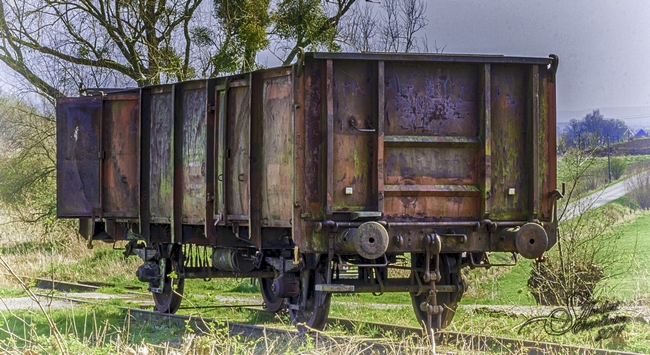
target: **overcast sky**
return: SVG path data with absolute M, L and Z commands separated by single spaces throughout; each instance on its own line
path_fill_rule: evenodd
M 430 48 L 446 46 L 443 53 L 497 54 L 545 57 L 552 53 L 559 55 L 560 61 L 558 73 L 558 109 L 563 111 L 570 110 L 583 110 L 610 107 L 650 107 L 650 0 L 426 0 L 429 24 L 425 29 Z M 11 82 L 11 76 L 0 75 Z
M 650 106 L 650 0 L 427 0 L 429 24 L 426 29 L 429 43 L 436 42 L 438 47 L 446 46 L 444 53 L 474 53 L 537 56 L 547 56 L 552 53 L 559 56 L 557 105 L 559 110 L 579 110 L 609 107 L 629 107 Z

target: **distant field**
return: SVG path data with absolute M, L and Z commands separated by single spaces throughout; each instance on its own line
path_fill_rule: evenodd
M 619 156 L 615 159 L 620 159 L 624 161 L 626 165 L 626 168 L 623 175 L 627 175 L 636 171 L 650 168 L 650 154 L 644 155 Z M 607 157 L 595 157 L 593 163 L 586 174 L 589 176 L 597 175 L 604 184 L 607 178 L 607 166 L 608 162 Z M 568 162 L 564 158 L 558 159 L 557 180 L 559 186 L 563 182 L 568 183 L 570 180 L 570 174 L 568 165 L 574 162 Z
M 614 156 L 637 155 L 645 155 L 650 154 L 650 138 L 646 138 L 642 139 L 637 139 L 630 141 L 612 144 L 611 147 L 612 152 L 610 153 Z M 607 152 L 606 149 L 602 149 L 597 152 L 597 156 L 607 156 Z

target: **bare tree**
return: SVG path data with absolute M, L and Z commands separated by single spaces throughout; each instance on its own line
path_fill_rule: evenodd
M 385 52 L 411 52 L 428 51 L 428 44 L 426 38 L 418 35 L 428 24 L 426 17 L 426 3 L 422 0 L 411 0 L 395 1 L 385 0 L 378 5 L 374 3 L 358 3 L 353 10 L 354 16 L 350 16 L 348 21 L 341 30 L 343 41 L 350 49 L 358 51 L 368 51 L 377 50 Z M 436 52 L 440 51 L 436 46 Z
M 353 10 L 354 14 L 347 23 L 343 24 L 342 32 L 343 42 L 353 50 L 363 52 L 368 52 L 373 51 L 377 48 L 377 44 L 373 40 L 379 29 L 379 22 L 372 6 L 363 6 L 357 4 Z
M 383 50 L 387 52 L 399 52 L 399 42 L 402 35 L 402 27 L 399 23 L 398 10 L 398 6 L 396 2 L 390 1 L 385 1 L 381 4 L 385 13 L 383 18 L 381 30 L 381 41 L 383 45 Z
M 418 39 L 415 35 L 426 26 L 428 22 L 425 16 L 426 10 L 426 4 L 421 0 L 407 0 L 399 2 L 400 12 L 400 18 L 402 26 L 403 38 L 403 51 L 408 53 L 418 49 Z
M 136 1 L 106 0 L 0 0 L 0 60 L 48 96 L 53 97 L 62 96 L 65 89 L 70 90 L 72 84 L 92 74 L 99 82 L 113 75 L 125 82 L 131 81 L 139 85 L 155 84 L 165 80 L 181 80 L 195 77 L 191 61 L 191 50 L 190 25 L 193 16 L 203 0 L 173 0 L 169 1 L 149 0 Z

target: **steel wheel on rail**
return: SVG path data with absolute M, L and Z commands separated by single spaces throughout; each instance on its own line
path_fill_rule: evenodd
M 184 287 L 184 278 L 171 278 L 169 274 L 178 269 L 171 264 L 175 263 L 170 259 L 165 259 L 165 274 L 162 293 L 152 292 L 155 305 L 154 308 L 155 312 L 173 314 L 179 309 L 182 299 Z
M 331 299 L 331 294 L 326 292 L 316 291 L 314 285 L 325 283 L 327 268 L 327 262 L 321 262 L 315 270 L 310 270 L 305 268 L 301 271 L 300 280 L 301 291 L 299 297 L 293 297 L 288 299 L 288 305 L 291 321 L 297 327 L 299 331 L 304 332 L 310 329 L 322 330 L 327 322 Z M 300 309 L 303 304 L 304 308 Z
M 285 307 L 285 300 L 276 296 L 272 290 L 273 278 L 259 278 L 260 289 L 264 303 L 264 310 L 271 312 L 277 312 L 281 310 Z
M 464 288 L 465 282 L 462 277 L 458 258 L 454 255 L 440 254 L 440 266 L 441 280 L 436 284 L 445 285 L 458 285 Z M 441 328 L 447 327 L 453 320 L 458 303 L 462 297 L 463 291 L 458 291 L 450 293 L 438 292 L 436 298 L 436 303 L 443 306 L 443 311 L 441 315 Z M 423 292 L 422 294 L 410 293 L 414 310 L 419 323 L 426 324 L 427 320 L 427 313 L 420 308 L 421 303 L 426 301 L 428 296 L 428 292 Z M 415 267 L 421 268 L 425 268 L 425 254 L 411 254 L 412 262 Z M 418 277 L 424 285 L 423 274 L 419 272 L 411 271 L 416 274 L 410 277 Z M 434 259 L 431 262 L 431 269 L 435 268 Z

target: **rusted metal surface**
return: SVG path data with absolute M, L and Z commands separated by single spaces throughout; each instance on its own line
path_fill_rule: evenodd
M 102 163 L 101 200 L 104 217 L 125 218 L 137 218 L 139 213 L 139 160 L 140 148 L 139 144 L 140 124 L 139 94 L 130 94 L 112 95 L 104 98 L 102 121 L 102 140 L 100 153 Z
M 208 240 L 210 244 L 216 244 L 217 238 L 217 229 L 213 222 L 215 210 L 214 206 L 215 198 L 215 189 L 216 185 L 215 180 L 216 155 L 215 144 L 217 142 L 216 127 L 216 122 L 218 118 L 217 92 L 216 87 L 217 83 L 216 79 L 206 81 L 206 121 L 205 132 L 206 136 L 205 141 L 205 169 L 204 173 L 205 189 L 205 199 L 202 204 L 206 208 L 203 212 L 204 220 L 204 235 Z
M 248 219 L 250 203 L 250 127 L 251 93 L 250 80 L 249 77 L 230 82 L 226 99 L 228 100 L 225 132 L 226 132 L 225 146 L 223 146 L 226 163 L 226 172 L 223 178 L 226 182 L 226 208 L 228 213 L 225 219 L 248 223 Z
M 251 138 L 251 181 L 250 233 L 252 244 L 262 245 L 262 233 L 270 228 L 284 228 L 291 230 L 294 210 L 294 133 L 293 106 L 294 102 L 291 69 L 286 67 L 254 73 L 252 77 Z
M 59 215 L 69 217 L 122 219 L 142 223 L 141 235 L 146 239 L 149 234 L 174 240 L 219 244 L 219 228 L 229 228 L 236 237 L 247 239 L 260 248 L 270 236 L 290 234 L 294 243 L 304 252 L 327 252 L 330 235 L 375 219 L 386 227 L 390 240 L 387 253 L 414 251 L 423 246 L 420 236 L 444 228 L 467 236 L 468 240 L 443 242 L 448 251 L 512 250 L 514 242 L 493 240 L 489 233 L 538 219 L 549 233 L 549 243 L 553 244 L 552 222 L 554 203 L 551 193 L 555 188 L 555 85 L 551 59 L 510 57 L 365 54 L 307 54 L 301 69 L 286 67 L 221 78 L 143 88 L 141 96 L 138 91 L 106 93 L 104 97 L 59 100 L 59 188 L 81 192 L 64 200 L 59 199 Z M 77 131 L 84 141 L 73 139 Z
M 90 217 L 93 208 L 99 208 L 99 187 L 97 183 L 99 176 L 99 162 L 98 158 L 100 98 L 96 97 L 85 97 L 81 98 L 62 98 L 57 100 L 57 217 Z
M 182 106 L 182 161 L 183 209 L 181 218 L 183 224 L 204 225 L 206 195 L 205 191 L 206 185 L 206 143 L 207 129 L 206 125 L 207 93 L 205 89 L 205 82 L 192 82 L 192 86 L 184 86 L 181 94 Z
M 302 237 L 294 238 L 301 249 L 325 251 L 327 235 L 311 227 L 311 220 L 322 220 L 323 212 L 335 220 L 350 220 L 354 210 L 382 212 L 385 222 L 400 221 L 404 226 L 391 228 L 390 235 L 418 231 L 417 221 L 457 223 L 464 221 L 490 219 L 501 222 L 524 221 L 539 218 L 550 223 L 553 202 L 547 196 L 554 182 L 549 168 L 555 164 L 554 139 L 549 133 L 555 123 L 555 113 L 550 100 L 553 73 L 547 69 L 550 59 L 491 56 L 447 56 L 332 54 L 314 54 L 307 57 L 304 73 L 304 121 L 305 147 L 305 154 L 297 157 L 305 178 L 301 184 Z M 483 229 L 481 244 L 464 250 L 499 248 L 500 243 L 489 241 L 487 230 Z M 349 218 L 339 212 L 349 212 Z
M 262 90 L 261 103 L 256 103 L 261 106 L 261 117 L 262 141 L 253 143 L 261 147 L 261 168 L 264 173 L 259 174 L 261 178 L 260 191 L 261 197 L 261 215 L 263 227 L 280 227 L 291 228 L 291 223 L 293 207 L 293 166 L 294 162 L 293 151 L 294 140 L 292 111 L 294 102 L 290 72 L 286 69 L 280 72 L 272 73 L 279 76 L 260 77 L 263 81 L 255 84 L 261 86 Z
M 377 124 L 375 111 L 376 107 L 376 82 L 377 72 L 374 62 L 362 61 L 338 61 L 333 64 L 331 91 L 331 99 L 328 93 L 328 106 L 332 105 L 332 143 L 331 156 L 332 164 L 328 174 L 332 174 L 331 190 L 328 202 L 331 196 L 331 212 L 364 211 L 372 211 L 377 210 L 376 195 L 373 191 L 376 179 L 375 157 L 376 131 Z
M 405 63 L 393 62 L 386 66 L 386 97 L 385 176 L 385 192 L 384 213 L 387 218 L 407 220 L 429 218 L 479 218 L 478 189 L 474 187 L 478 182 L 478 158 L 479 142 L 477 138 L 479 123 L 477 112 L 477 69 L 466 64 L 451 65 L 447 64 L 435 65 L 428 63 Z
M 167 86 L 151 90 L 149 106 L 151 110 L 150 123 L 150 156 L 143 159 L 150 165 L 149 181 L 150 189 L 149 193 L 150 203 L 150 214 L 152 223 L 170 223 L 172 215 L 172 207 L 173 167 L 172 150 L 173 116 L 172 105 L 173 101 L 171 87 Z
M 498 220 L 527 219 L 529 214 L 530 185 L 529 158 L 526 153 L 529 151 L 528 144 L 531 138 L 527 123 L 528 118 L 526 114 L 528 101 L 526 83 L 527 79 L 526 68 L 522 66 L 499 66 L 493 65 L 491 73 L 492 139 L 492 187 L 491 194 L 492 204 L 491 219 Z

